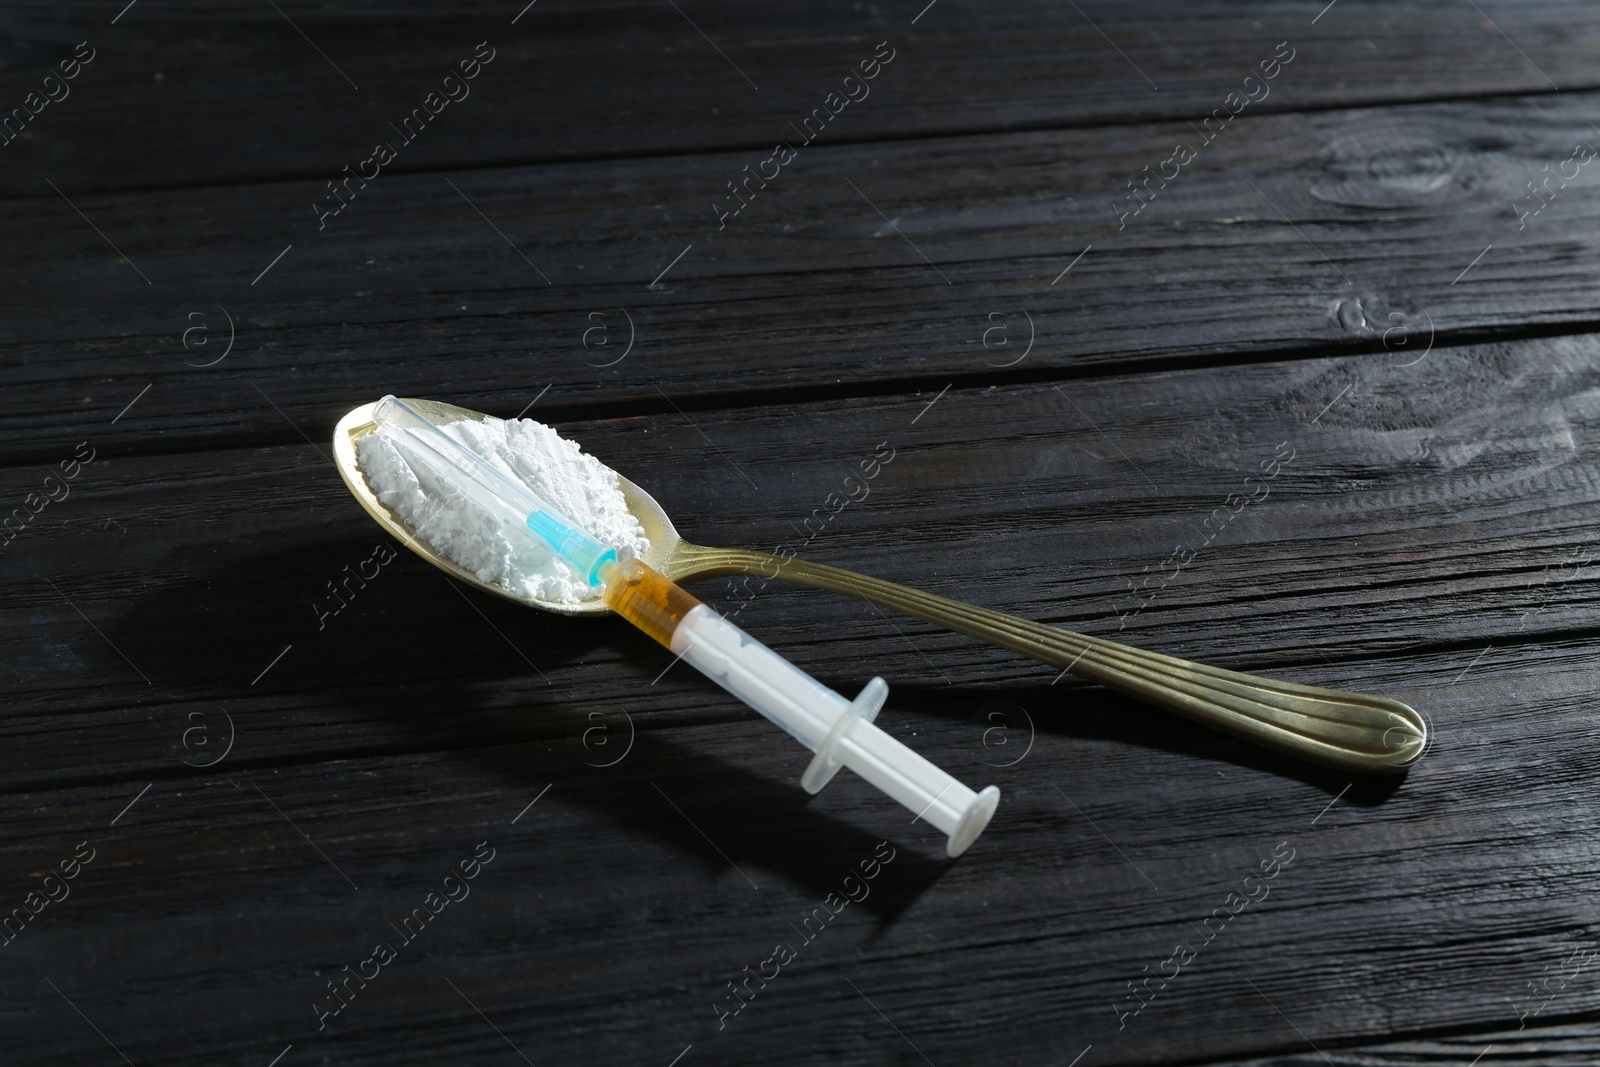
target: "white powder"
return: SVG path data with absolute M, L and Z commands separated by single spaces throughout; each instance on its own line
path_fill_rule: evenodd
M 528 530 L 512 530 L 457 491 L 448 491 L 427 467 L 412 468 L 396 448 L 389 429 L 380 428 L 358 441 L 358 462 L 370 488 L 383 505 L 415 530 L 419 538 L 482 580 L 542 601 L 574 604 L 599 596 L 578 574 Z M 523 483 L 601 543 L 616 547 L 621 558 L 642 557 L 650 546 L 642 527 L 627 507 L 615 472 L 549 427 L 529 419 L 510 421 L 487 417 L 480 422 L 462 420 L 442 427 L 446 434 Z

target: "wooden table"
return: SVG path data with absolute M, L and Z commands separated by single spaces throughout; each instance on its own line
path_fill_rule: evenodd
M 0 189 L 4 541 L 0 1059 L 9 1064 L 1079 1064 L 1593 1064 L 1597 1054 L 1594 510 L 1600 501 L 1599 171 L 1600 11 L 1581 2 L 982 4 L 468 3 L 441 7 L 115 1 L 18 6 L 5 13 Z M 892 683 L 881 724 L 967 783 L 1002 788 L 999 815 L 964 859 L 945 861 L 938 836 L 850 774 L 811 799 L 797 785 L 808 754 L 620 621 L 551 617 L 461 588 L 384 537 L 347 494 L 327 456 L 338 416 L 389 391 L 545 420 L 654 493 L 694 542 L 774 547 L 1076 630 L 1219 665 L 1407 700 L 1432 722 L 1433 746 L 1405 778 L 1357 781 L 1273 755 L 974 641 L 828 594 L 717 579 L 696 591 L 822 680 L 850 694 L 875 673 Z M 887 449 L 867 497 L 835 509 L 847 476 Z

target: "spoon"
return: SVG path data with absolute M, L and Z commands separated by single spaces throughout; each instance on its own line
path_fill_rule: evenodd
M 655 499 L 619 473 L 618 480 L 627 505 L 644 530 L 650 546 L 642 561 L 676 582 L 739 574 L 781 579 L 846 595 L 1015 651 L 1239 737 L 1298 758 L 1351 773 L 1396 775 L 1420 758 L 1427 744 L 1427 726 L 1414 709 L 1390 698 L 1282 682 L 1205 665 L 1067 631 L 838 568 L 749 550 L 698 546 L 683 540 Z M 337 424 L 333 440 L 335 463 L 346 485 L 377 523 L 431 563 L 466 584 L 531 607 L 567 615 L 604 615 L 610 610 L 601 599 L 571 604 L 548 602 L 483 581 L 428 545 L 374 496 L 358 466 L 355 442 L 374 430 L 371 403 L 348 412 Z M 408 398 L 405 402 L 435 424 L 484 419 L 483 413 L 440 402 Z

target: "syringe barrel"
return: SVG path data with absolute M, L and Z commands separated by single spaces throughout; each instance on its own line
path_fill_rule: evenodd
M 833 724 L 849 708 L 849 702 L 784 659 L 702 603 L 685 616 L 672 635 L 670 650 L 793 736 L 809 750 L 815 752 L 825 740 Z
M 639 560 L 630 559 L 602 569 L 601 575 L 604 585 L 602 595 L 608 607 L 665 647 L 672 649 L 674 634 L 686 616 L 701 605 L 700 601 L 681 587 Z

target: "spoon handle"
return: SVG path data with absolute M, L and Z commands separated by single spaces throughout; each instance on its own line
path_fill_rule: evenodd
M 864 600 L 1066 669 L 1078 675 L 1237 736 L 1317 764 L 1360 774 L 1398 774 L 1422 756 L 1428 731 L 1420 715 L 1407 705 L 1389 698 L 1283 682 L 1209 666 L 1067 631 L 834 567 L 747 550 L 707 548 L 680 543 L 673 559 L 673 576 L 681 580 L 732 574 L 751 574 L 819 588 Z

